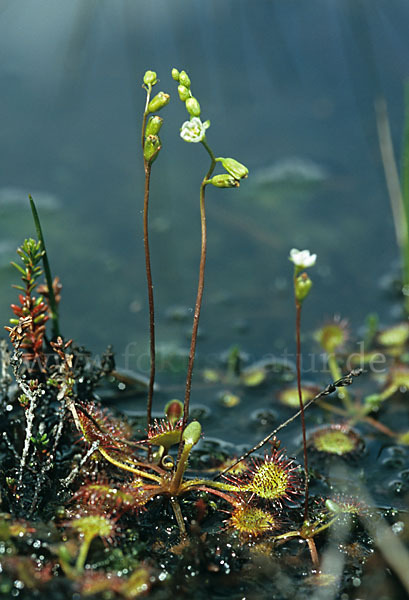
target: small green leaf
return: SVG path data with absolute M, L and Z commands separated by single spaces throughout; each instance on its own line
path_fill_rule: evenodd
M 12 261 L 10 264 L 20 272 L 24 276 L 26 276 L 26 271 L 21 266 L 16 263 Z

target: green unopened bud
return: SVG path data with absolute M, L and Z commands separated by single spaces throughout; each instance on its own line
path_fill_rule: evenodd
M 157 135 L 159 132 L 161 128 L 163 123 L 163 119 L 156 115 L 150 117 L 146 126 L 145 132 L 145 136 L 147 137 L 151 135 Z
M 341 508 L 337 503 L 330 499 L 328 499 L 325 501 L 325 505 L 328 510 L 335 514 L 342 512 Z
M 180 75 L 178 69 L 174 68 L 172 68 L 171 74 L 173 79 L 176 81 L 180 81 L 179 80 Z
M 192 97 L 190 97 L 185 101 L 186 108 L 189 114 L 193 117 L 199 117 L 201 112 L 200 105 L 196 98 Z
M 312 286 L 312 282 L 307 273 L 302 273 L 295 279 L 295 294 L 297 302 L 302 302 L 308 295 L 310 291 Z
M 239 187 L 240 182 L 232 176 L 227 174 L 219 174 L 221 175 L 216 175 L 208 182 L 217 187 L 224 188 L 228 188 Z
M 145 72 L 143 80 L 145 85 L 155 85 L 157 81 L 157 76 L 156 72 L 149 70 Z
M 181 71 L 179 75 L 179 82 L 187 88 L 189 89 L 191 85 L 191 82 L 189 77 L 185 71 Z
M 164 412 L 169 422 L 173 425 L 182 417 L 183 413 L 183 403 L 177 399 L 173 399 L 168 402 L 165 406 Z
M 188 88 L 183 85 L 179 85 L 178 88 L 179 98 L 180 96 L 181 101 L 185 102 L 190 96 L 190 92 L 189 92 Z
M 159 92 L 149 103 L 148 105 L 147 112 L 150 113 L 156 112 L 160 110 L 162 108 L 169 103 L 170 97 L 170 95 L 163 92 Z
M 145 160 L 149 163 L 153 163 L 157 156 L 161 148 L 161 144 L 160 139 L 157 135 L 150 135 L 145 138 L 144 151 L 144 156 Z
M 198 421 L 194 421 L 188 425 L 185 429 L 183 433 L 182 438 L 187 446 L 191 446 L 195 445 L 199 441 L 201 434 L 201 426 Z
M 231 158 L 219 158 L 218 161 L 221 162 L 226 171 L 236 179 L 248 178 L 248 170 L 246 166 Z

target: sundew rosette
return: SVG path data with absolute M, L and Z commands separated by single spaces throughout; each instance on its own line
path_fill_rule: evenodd
M 278 525 L 276 516 L 271 512 L 262 509 L 258 507 L 247 504 L 239 504 L 231 513 L 230 518 L 226 520 L 226 530 L 236 531 L 242 540 L 247 540 L 251 538 L 258 538 L 277 529 Z
M 298 474 L 298 466 L 294 464 L 293 460 L 286 457 L 282 450 L 277 450 L 273 449 L 270 455 L 266 454 L 264 459 L 254 457 L 240 478 L 233 476 L 225 477 L 230 481 L 239 487 L 240 492 L 248 492 L 263 499 L 274 502 L 281 506 L 283 502 L 293 501 L 301 492 L 300 480 Z
M 311 448 L 322 455 L 330 456 L 349 457 L 355 457 L 362 453 L 365 447 L 363 440 L 357 432 L 348 426 L 343 424 L 334 424 L 329 426 L 325 426 L 315 430 L 311 435 L 308 442 Z

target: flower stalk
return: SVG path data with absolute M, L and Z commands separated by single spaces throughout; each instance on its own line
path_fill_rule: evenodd
M 143 87 L 146 91 L 146 101 L 142 121 L 141 140 L 145 178 L 143 212 L 143 235 L 145 258 L 145 264 L 148 296 L 149 312 L 150 361 L 150 372 L 148 388 L 147 409 L 147 428 L 150 428 L 152 420 L 152 408 L 156 366 L 155 329 L 155 313 L 149 239 L 149 204 L 151 169 L 153 163 L 156 159 L 161 149 L 161 143 L 158 134 L 163 121 L 160 117 L 152 116 L 147 123 L 148 116 L 164 107 L 169 101 L 169 95 L 161 91 L 151 100 L 152 87 L 157 83 L 157 77 L 155 71 L 145 71 Z
M 187 373 L 185 389 L 184 406 L 182 426 L 183 431 L 186 426 L 189 414 L 189 408 L 191 391 L 192 377 L 194 365 L 197 341 L 198 328 L 201 310 L 204 288 L 207 247 L 207 231 L 205 205 L 205 189 L 207 184 L 211 177 L 216 165 L 215 157 L 204 138 L 201 142 L 211 158 L 209 169 L 201 184 L 200 191 L 200 209 L 201 231 L 201 247 L 199 271 L 199 276 L 192 331 Z
M 303 302 L 308 295 L 312 286 L 312 282 L 303 270 L 314 265 L 316 260 L 316 254 L 310 254 L 309 250 L 300 251 L 294 248 L 290 252 L 290 259 L 294 264 L 294 293 L 296 313 L 296 360 L 297 386 L 300 409 L 301 426 L 302 430 L 304 462 L 305 488 L 304 521 L 308 521 L 309 482 L 308 463 L 308 458 L 304 409 L 302 396 L 301 375 L 301 312 Z
M 302 305 L 300 301 L 296 299 L 295 301 L 296 313 L 296 360 L 297 382 L 297 387 L 300 406 L 300 413 L 302 433 L 303 443 L 304 464 L 305 482 L 305 493 L 304 516 L 305 522 L 308 518 L 309 483 L 308 466 L 308 457 L 306 437 L 305 419 L 303 402 L 302 398 L 301 375 L 301 343 L 300 339 L 301 319 L 301 311 Z
M 197 335 L 203 297 L 207 244 L 207 237 L 205 203 L 205 189 L 207 184 L 212 184 L 218 187 L 239 187 L 241 179 L 247 177 L 248 171 L 246 167 L 234 159 L 216 158 L 209 146 L 206 139 L 206 131 L 210 126 L 209 120 L 203 122 L 200 118 L 201 108 L 197 99 L 191 93 L 191 81 L 186 72 L 173 68 L 172 77 L 178 84 L 178 91 L 180 99 L 184 103 L 190 118 L 181 125 L 180 135 L 183 140 L 190 143 L 201 143 L 209 154 L 210 164 L 208 171 L 202 181 L 200 188 L 201 249 L 200 255 L 199 276 L 193 323 L 185 389 L 184 406 L 182 425 L 182 432 L 186 427 L 188 420 L 192 378 L 197 341 Z M 211 177 L 219 160 L 228 173 L 221 174 Z M 178 460 L 182 457 L 184 441 L 182 437 L 179 445 Z

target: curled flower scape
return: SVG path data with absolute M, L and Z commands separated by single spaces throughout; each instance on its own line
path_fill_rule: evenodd
M 304 269 L 315 265 L 317 254 L 311 254 L 309 250 L 305 250 L 301 251 L 297 249 L 293 248 L 290 252 L 289 260 L 293 262 L 298 268 Z
M 180 131 L 180 135 L 184 141 L 196 143 L 201 142 L 205 138 L 205 134 L 206 130 L 210 125 L 210 121 L 202 122 L 199 117 L 192 117 L 190 121 L 185 121 L 182 126 Z

